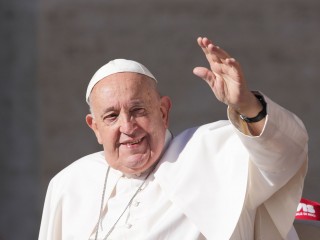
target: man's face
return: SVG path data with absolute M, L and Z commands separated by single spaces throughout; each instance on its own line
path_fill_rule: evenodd
M 110 166 L 127 174 L 138 174 L 143 172 L 152 166 L 158 159 L 164 147 L 165 133 L 168 126 L 168 115 L 171 104 L 169 97 L 160 97 L 155 88 L 154 81 L 146 76 L 136 73 L 116 73 L 103 79 L 96 84 L 91 93 L 90 102 L 92 113 L 87 115 L 86 120 L 88 124 L 95 132 L 98 142 L 103 145 L 106 159 Z

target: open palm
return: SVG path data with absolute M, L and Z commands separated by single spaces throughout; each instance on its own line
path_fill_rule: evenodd
M 202 78 L 208 83 L 216 97 L 220 101 L 236 109 L 239 105 L 250 92 L 247 88 L 246 84 L 241 68 L 239 64 L 235 59 L 230 57 L 229 54 L 222 49 L 215 45 L 208 39 L 199 37 L 197 40 L 199 45 L 202 49 L 210 65 L 210 69 L 203 67 L 196 67 L 194 70 L 194 74 Z

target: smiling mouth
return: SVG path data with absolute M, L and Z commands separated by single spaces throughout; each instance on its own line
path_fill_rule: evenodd
M 131 146 L 133 146 L 139 144 L 141 142 L 143 142 L 141 141 L 145 138 L 140 138 L 142 139 L 138 139 L 134 141 L 130 141 L 122 143 L 122 145 Z

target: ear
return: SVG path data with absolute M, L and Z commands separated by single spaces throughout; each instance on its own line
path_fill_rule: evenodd
M 99 144 L 102 144 L 102 140 L 99 129 L 98 128 L 97 124 L 92 114 L 87 114 L 86 117 L 86 122 L 88 126 L 92 129 L 96 136 L 97 140 Z
M 172 105 L 171 100 L 168 96 L 162 96 L 161 99 L 161 105 L 160 109 L 161 107 L 162 118 L 164 123 L 167 129 L 169 125 L 169 113 Z

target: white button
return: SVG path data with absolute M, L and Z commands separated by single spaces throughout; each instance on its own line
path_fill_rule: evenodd
M 140 202 L 135 200 L 133 203 L 134 208 L 135 207 L 138 207 L 140 203 Z
M 132 224 L 128 223 L 126 224 L 126 228 L 130 229 L 132 226 Z

